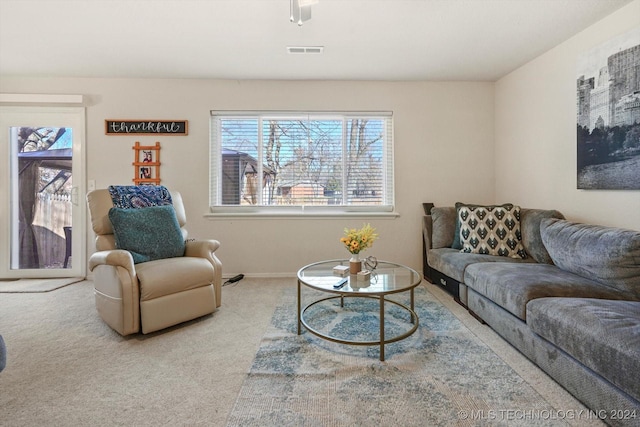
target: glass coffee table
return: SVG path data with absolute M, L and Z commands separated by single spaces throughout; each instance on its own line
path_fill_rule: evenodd
M 334 342 L 353 345 L 380 345 L 380 360 L 385 361 L 384 344 L 392 343 L 406 338 L 414 333 L 418 327 L 418 317 L 414 309 L 414 290 L 421 282 L 422 278 L 415 270 L 402 265 L 383 261 L 379 261 L 369 280 L 358 280 L 356 275 L 348 275 L 344 277 L 334 274 L 333 269 L 337 265 L 349 266 L 349 260 L 330 260 L 310 264 L 300 269 L 297 274 L 297 334 L 301 335 L 302 325 L 310 332 L 319 337 Z M 328 300 L 340 299 L 340 307 L 344 307 L 344 298 L 374 298 L 379 300 L 379 341 L 357 341 L 341 339 L 322 332 L 310 325 L 305 318 L 305 313 L 310 307 Z M 385 302 L 394 304 L 406 310 L 411 326 L 409 330 L 399 335 L 389 338 L 385 337 Z M 302 308 L 302 285 L 331 295 L 311 302 Z M 410 306 L 385 298 L 387 295 L 410 291 Z

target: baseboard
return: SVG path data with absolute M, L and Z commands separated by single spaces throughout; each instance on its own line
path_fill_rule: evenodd
M 472 316 L 482 324 L 486 324 L 486 322 L 478 315 L 473 311 L 467 307 L 468 311 L 470 314 Z M 460 304 L 464 306 L 464 304 L 460 303 Z
M 295 279 L 297 276 L 296 272 L 292 273 L 225 273 L 223 276 L 223 281 L 227 279 L 235 276 L 239 274 L 244 274 L 245 278 L 263 278 L 267 279 L 276 278 L 288 278 Z

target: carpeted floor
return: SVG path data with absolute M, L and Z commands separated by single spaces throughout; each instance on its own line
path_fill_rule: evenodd
M 0 424 L 11 426 L 74 426 L 187 425 L 218 426 L 244 424 L 239 417 L 247 411 L 240 404 L 246 396 L 257 361 L 264 360 L 264 342 L 278 343 L 270 322 L 295 321 L 292 298 L 296 279 L 270 279 L 246 278 L 237 284 L 223 288 L 223 306 L 212 315 L 152 334 L 121 337 L 102 322 L 95 311 L 92 282 L 83 281 L 46 293 L 0 294 L 0 332 L 8 347 L 7 367 L 0 375 Z M 482 365 L 484 370 L 513 371 L 511 378 L 539 402 L 547 402 L 556 410 L 577 410 L 585 408 L 489 329 L 475 320 L 437 287 L 427 285 L 430 309 L 446 319 L 432 335 L 441 342 L 433 356 L 444 350 L 451 357 L 453 348 L 447 335 L 461 337 L 459 332 L 465 330 L 473 352 L 481 348 L 485 356 L 495 353 L 494 363 Z M 357 349 L 370 353 L 352 358 L 374 370 L 392 372 L 401 359 L 405 370 L 410 365 L 405 349 L 394 350 L 389 346 L 386 362 L 378 362 L 374 348 L 362 347 Z M 479 383 L 477 375 L 468 378 L 470 390 L 487 389 L 484 403 L 494 410 L 519 409 L 501 406 L 522 403 L 521 398 L 501 402 L 497 397 L 503 385 L 513 386 L 510 381 L 495 384 Z M 299 337 L 286 329 L 282 340 L 297 342 L 297 358 L 303 357 L 304 351 L 325 354 L 332 351 L 325 342 L 307 342 L 309 333 Z M 448 383 L 445 378 L 430 389 L 413 389 L 414 400 L 423 392 L 445 394 L 446 387 L 456 389 L 458 403 L 465 401 L 465 388 L 458 382 Z M 451 417 L 451 408 L 443 406 L 443 413 L 431 412 L 434 422 L 450 424 L 461 421 Z M 360 394 L 348 399 L 350 405 L 342 406 L 344 413 L 372 399 L 372 395 Z M 291 418 L 289 425 L 339 425 L 317 419 L 301 424 Z M 602 424 L 587 420 L 567 420 L 568 424 L 579 426 Z M 429 328 L 431 314 L 423 313 L 420 328 Z M 461 425 L 496 425 L 486 419 Z M 335 356 L 344 359 L 347 347 L 339 346 Z M 417 332 L 404 344 L 412 344 L 419 337 Z M 264 419 L 258 425 L 271 426 L 269 419 Z M 415 402 L 411 399 L 405 407 L 412 408 Z M 407 380 L 407 389 L 417 386 Z M 468 355 L 469 349 L 463 347 L 460 352 Z M 435 311 L 434 302 L 443 306 Z M 313 366 L 308 364 L 305 369 L 312 372 Z M 370 425 L 364 419 L 360 425 Z
M 82 278 L 56 278 L 54 279 L 27 279 L 5 280 L 0 280 L 0 293 L 32 293 L 49 292 L 71 284 L 85 280 Z

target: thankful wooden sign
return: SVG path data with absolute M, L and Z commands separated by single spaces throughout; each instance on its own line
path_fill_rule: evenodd
M 105 135 L 133 134 L 138 134 L 157 135 L 161 134 L 168 135 L 188 135 L 188 120 L 121 120 L 107 119 L 105 122 Z

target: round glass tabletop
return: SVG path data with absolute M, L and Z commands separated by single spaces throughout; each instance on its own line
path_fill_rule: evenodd
M 351 275 L 341 276 L 333 273 L 333 268 L 338 265 L 349 266 L 349 259 L 324 261 L 310 264 L 300 269 L 297 274 L 298 280 L 306 286 L 326 292 L 333 292 L 343 294 L 349 294 L 356 293 L 374 295 L 386 295 L 406 291 L 417 286 L 421 283 L 422 278 L 415 270 L 399 264 L 378 260 L 376 269 L 372 270 L 369 279 L 359 280 L 357 275 Z

